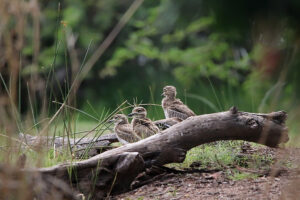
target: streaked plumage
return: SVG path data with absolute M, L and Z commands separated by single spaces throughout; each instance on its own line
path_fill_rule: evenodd
M 147 114 L 147 112 L 145 108 L 141 107 L 135 107 L 132 111 L 132 113 L 128 115 L 133 117 L 132 123 L 134 133 L 138 135 L 139 137 L 144 138 L 148 137 L 157 133 L 158 131 L 159 133 L 159 129 L 150 119 L 146 118 Z
M 181 100 L 176 98 L 176 88 L 173 86 L 165 86 L 163 90 L 163 94 L 161 95 L 165 96 L 162 101 L 162 106 L 166 118 L 170 118 L 175 117 L 180 119 L 183 120 L 191 116 L 195 116 L 195 113 L 184 104 L 183 103 Z
M 127 117 L 123 114 L 117 114 L 109 121 L 112 122 L 115 124 L 114 130 L 120 143 L 125 144 L 136 142 L 142 139 L 133 132 L 133 128 L 131 124 L 129 124 Z
M 171 118 L 170 118 L 158 120 L 153 123 L 158 127 L 159 127 L 160 130 L 164 130 L 182 121 L 181 119 L 175 117 Z

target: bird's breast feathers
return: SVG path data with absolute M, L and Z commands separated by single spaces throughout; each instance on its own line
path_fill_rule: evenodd
M 115 131 L 117 132 L 132 133 L 133 131 L 132 125 L 128 124 L 123 124 L 125 125 L 117 126 Z
M 166 119 L 169 118 L 170 118 L 168 112 L 168 110 L 166 109 L 162 109 L 164 110 L 164 114 Z

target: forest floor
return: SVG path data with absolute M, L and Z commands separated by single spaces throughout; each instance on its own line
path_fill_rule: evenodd
M 300 195 L 300 148 L 278 149 L 274 149 L 265 147 L 254 150 L 251 146 L 241 154 L 245 157 L 255 153 L 260 155 L 267 154 L 272 155 L 273 160 L 269 167 L 262 169 L 237 166 L 223 166 L 223 169 L 206 169 L 204 173 L 200 168 L 201 163 L 193 163 L 192 167 L 188 169 L 182 170 L 178 173 L 174 172 L 166 172 L 155 176 L 148 180 L 148 183 L 129 192 L 113 196 L 112 199 L 120 199 L 129 200 L 134 199 L 143 200 L 164 199 L 162 200 L 192 199 L 280 199 L 299 199 Z M 248 163 L 250 160 L 245 159 Z M 246 162 L 245 166 L 249 166 Z

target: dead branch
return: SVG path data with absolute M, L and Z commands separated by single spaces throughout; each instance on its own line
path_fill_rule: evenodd
M 185 158 L 186 151 L 196 146 L 206 143 L 222 140 L 242 140 L 264 144 L 271 147 L 277 147 L 280 143 L 288 141 L 287 129 L 285 125 L 287 114 L 282 111 L 267 114 L 263 114 L 240 112 L 234 107 L 228 111 L 191 117 L 157 134 L 143 140 L 116 148 L 105 152 L 86 160 L 69 164 L 59 165 L 47 168 L 37 169 L 42 175 L 53 176 L 68 183 L 72 187 L 76 188 L 81 192 L 94 198 L 102 198 L 111 193 L 118 193 L 129 189 L 132 182 L 139 173 L 145 170 L 146 167 L 154 165 L 160 166 L 168 163 L 183 162 Z
M 80 139 L 78 138 L 72 139 L 71 137 L 70 142 L 70 144 L 71 148 L 76 155 L 76 156 L 81 157 L 84 155 L 89 157 L 94 156 L 108 149 L 111 149 L 110 144 L 118 141 L 117 137 L 116 137 L 115 133 L 109 133 L 111 134 L 102 135 L 98 137 L 88 137 Z M 19 136 L 20 140 L 25 144 L 30 146 L 34 148 L 37 148 L 43 146 L 54 147 L 54 145 L 56 149 L 60 150 L 68 145 L 68 138 L 64 137 L 58 137 L 52 138 L 54 137 L 40 136 L 34 136 L 27 134 L 20 133 Z

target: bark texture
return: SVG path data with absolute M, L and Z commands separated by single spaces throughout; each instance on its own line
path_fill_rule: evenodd
M 37 169 L 43 176 L 52 176 L 64 181 L 72 187 L 77 189 L 84 194 L 93 198 L 101 199 L 112 193 L 116 193 L 125 191 L 129 189 L 132 182 L 140 172 L 153 165 L 161 166 L 168 163 L 183 162 L 185 158 L 186 151 L 196 146 L 206 143 L 222 140 L 242 140 L 264 144 L 271 147 L 276 147 L 281 143 L 289 141 L 285 122 L 287 115 L 284 111 L 274 112 L 267 114 L 240 112 L 233 106 L 229 111 L 191 117 L 157 134 L 143 140 L 116 148 L 105 152 L 86 160 L 69 164 L 55 166 L 47 168 Z

